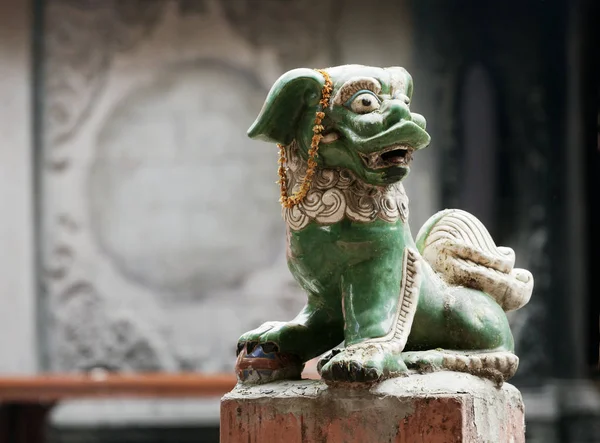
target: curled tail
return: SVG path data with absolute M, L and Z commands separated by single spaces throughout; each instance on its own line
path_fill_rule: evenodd
M 474 216 L 462 210 L 451 209 L 438 212 L 427 221 L 417 235 L 417 247 L 423 258 L 448 284 L 466 287 L 483 291 L 495 299 L 505 312 L 519 309 L 529 302 L 533 288 L 533 277 L 528 270 L 514 268 L 515 254 L 511 248 L 496 246 L 485 226 Z

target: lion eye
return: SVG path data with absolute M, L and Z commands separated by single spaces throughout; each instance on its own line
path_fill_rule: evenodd
M 348 101 L 350 109 L 354 112 L 360 114 L 368 113 L 377 110 L 380 106 L 380 102 L 378 98 L 371 92 L 361 91 Z

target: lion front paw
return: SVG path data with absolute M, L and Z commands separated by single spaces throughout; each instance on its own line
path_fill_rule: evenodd
M 444 360 L 443 355 L 439 350 L 430 350 L 428 351 L 420 351 L 406 352 L 402 354 L 403 360 L 408 368 L 413 369 L 421 373 L 438 371 L 442 369 Z
M 300 355 L 304 353 L 306 347 L 311 345 L 308 339 L 309 332 L 307 327 L 301 324 L 290 322 L 282 322 L 272 321 L 266 323 L 255 329 L 244 334 L 239 338 L 237 346 L 237 354 L 239 354 L 245 346 L 251 350 L 260 345 L 269 349 L 278 350 L 288 353 L 296 354 Z
M 277 346 L 272 343 L 268 343 L 255 345 L 254 343 L 245 343 L 239 353 L 236 362 L 236 373 L 239 381 L 243 383 L 254 384 L 268 383 L 273 381 L 287 379 L 300 379 L 304 365 L 298 356 L 291 354 L 279 352 Z
M 264 383 L 284 379 L 296 379 L 300 378 L 304 365 L 302 359 L 297 352 L 290 352 L 290 348 L 297 348 L 305 327 L 296 323 L 274 322 L 267 322 L 258 328 L 242 335 L 238 341 L 237 350 L 236 372 L 239 380 L 245 383 Z
M 407 368 L 399 354 L 393 351 L 383 344 L 366 344 L 364 345 L 357 345 L 341 350 L 334 350 L 334 354 L 327 354 L 322 360 L 319 365 L 321 375 L 326 381 L 333 382 L 357 382 L 370 383 L 380 381 L 387 378 L 404 374 L 407 372 Z

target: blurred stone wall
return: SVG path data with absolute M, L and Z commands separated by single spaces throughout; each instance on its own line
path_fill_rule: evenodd
M 44 8 L 42 93 L 43 101 L 43 135 L 41 156 L 43 291 L 40 297 L 45 329 L 44 364 L 48 369 L 65 371 L 104 368 L 113 370 L 232 371 L 235 343 L 239 334 L 267 320 L 291 319 L 304 304 L 304 297 L 289 274 L 284 259 L 284 228 L 277 199 L 276 147 L 247 139 L 245 132 L 258 113 L 272 83 L 287 70 L 300 66 L 321 67 L 351 63 L 412 67 L 410 16 L 403 2 L 320 1 L 242 0 L 116 1 L 47 0 Z M 437 207 L 431 154 L 427 152 L 417 159 L 407 183 L 414 231 Z M 423 88 L 416 76 L 414 111 L 428 113 L 418 105 Z M 376 6 L 377 20 L 368 18 Z
M 34 205 L 33 179 L 32 122 L 31 28 L 31 3 L 26 0 L 3 0 L 0 4 L 0 213 L 2 218 L 0 223 L 0 323 L 2 330 L 0 337 L 0 373 L 33 373 L 37 370 L 36 295 L 34 269 L 34 234 L 35 224 L 33 215 Z

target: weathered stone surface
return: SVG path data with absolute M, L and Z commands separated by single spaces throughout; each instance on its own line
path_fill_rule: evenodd
M 525 439 L 524 411 L 521 395 L 515 387 L 509 384 L 498 387 L 491 382 L 467 374 L 440 372 L 388 380 L 370 389 L 357 389 L 331 388 L 321 381 L 310 380 L 278 382 L 260 386 L 239 386 L 223 397 L 221 405 L 221 443 L 256 442 L 284 442 L 288 443 L 337 442 L 351 443 L 378 442 L 416 443 L 435 442 L 443 443 L 466 442 L 523 443 Z

